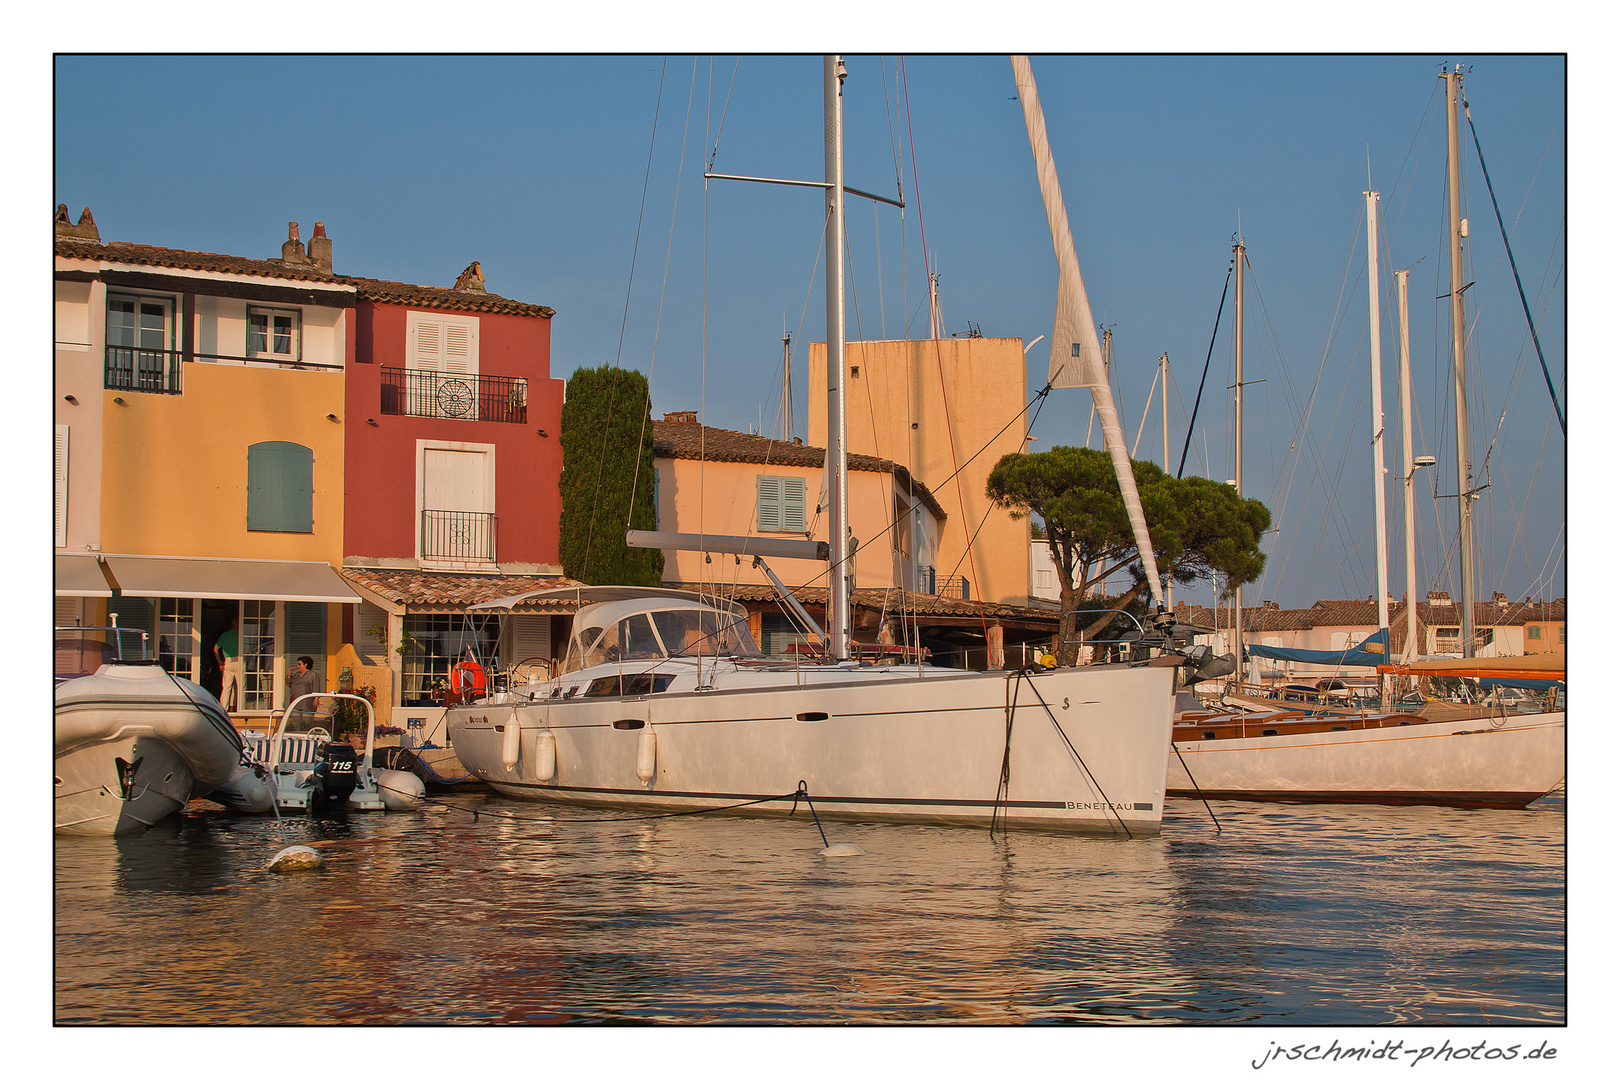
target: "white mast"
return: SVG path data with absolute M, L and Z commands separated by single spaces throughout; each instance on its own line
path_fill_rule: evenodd
M 1162 424 L 1162 440 L 1164 459 L 1164 472 L 1169 476 L 1169 470 L 1168 393 L 1169 364 L 1167 352 L 1160 359 L 1160 381 Z M 1173 607 L 1173 580 L 1167 576 L 1165 582 L 1165 600 L 1167 608 Z
M 1388 565 L 1385 492 L 1384 418 L 1382 400 L 1381 363 L 1381 335 L 1379 298 L 1377 212 L 1379 192 L 1365 191 L 1367 222 L 1370 343 L 1372 403 L 1374 499 L 1376 540 L 1376 581 L 1375 602 L 1378 612 L 1378 624 L 1388 640 L 1389 621 L 1387 599 L 1388 583 Z
M 1243 355 L 1244 311 L 1244 269 L 1246 258 L 1245 248 L 1240 238 L 1233 247 L 1235 274 L 1235 379 L 1234 430 L 1235 434 L 1234 461 L 1235 490 L 1241 500 L 1243 492 Z M 1242 645 L 1242 584 L 1234 587 L 1234 616 L 1233 620 L 1234 654 L 1238 663 L 1236 676 L 1239 683 L 1245 678 L 1244 651 Z
M 1458 545 L 1460 562 L 1461 642 L 1465 658 L 1475 657 L 1473 595 L 1472 490 L 1468 443 L 1468 411 L 1464 360 L 1465 328 L 1462 292 L 1465 288 L 1461 247 L 1463 228 L 1460 199 L 1460 135 L 1458 114 L 1462 75 L 1461 64 L 1454 72 L 1441 72 L 1446 84 L 1447 106 L 1448 199 L 1450 224 L 1450 287 L 1453 367 L 1456 427 L 1459 527 Z
M 828 356 L 828 407 L 829 549 L 829 593 L 827 619 L 832 660 L 846 660 L 850 654 L 850 566 L 848 534 L 847 447 L 845 392 L 846 372 L 844 334 L 844 188 L 842 134 L 842 83 L 847 73 L 839 55 L 824 57 L 825 176 L 827 184 L 826 301 Z
M 1416 647 L 1417 628 L 1416 623 L 1417 584 L 1415 558 L 1414 462 L 1412 448 L 1411 384 L 1407 281 L 1409 270 L 1395 271 L 1400 343 L 1399 377 L 1402 408 L 1402 434 L 1403 486 L 1406 574 L 1406 642 L 1402 658 L 1404 663 L 1411 663 L 1419 653 Z
M 1027 57 L 1014 55 L 1011 59 L 1059 268 L 1058 298 L 1048 379 L 1053 388 L 1088 387 L 1104 431 L 1104 442 L 1110 454 L 1155 607 L 1164 610 L 1164 594 L 1122 430 L 1110 388 L 1063 201 L 1035 83 Z

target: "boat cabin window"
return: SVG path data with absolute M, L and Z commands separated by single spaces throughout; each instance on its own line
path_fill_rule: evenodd
M 683 656 L 756 655 L 759 651 L 744 621 L 733 614 L 709 610 L 680 609 L 652 612 L 652 619 L 670 655 Z
M 760 654 L 744 619 L 733 613 L 695 605 L 648 612 L 611 610 L 618 605 L 604 605 L 581 612 L 562 670 L 566 673 L 594 666 L 631 661 L 659 660 L 674 656 L 754 656 Z
M 601 626 L 587 626 L 576 633 L 571 643 L 561 671 L 563 673 L 575 671 L 585 666 L 584 656 L 594 650 L 604 631 Z

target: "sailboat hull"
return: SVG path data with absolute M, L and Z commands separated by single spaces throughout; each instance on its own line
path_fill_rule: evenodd
M 737 665 L 710 676 L 713 690 L 681 689 L 641 697 L 490 700 L 450 710 L 452 745 L 471 774 L 512 797 L 584 806 L 667 812 L 710 810 L 777 817 L 793 811 L 801 783 L 820 818 L 1030 828 L 1125 837 L 1151 836 L 1159 831 L 1173 702 L 1170 668 L 1098 667 L 1028 675 L 844 666 L 794 668 Z M 569 686 L 588 686 L 603 674 L 599 669 L 562 677 Z M 513 723 L 520 729 L 514 743 L 506 733 Z
M 1167 770 L 1167 793 L 1172 796 L 1300 802 L 1334 802 L 1520 809 L 1555 789 L 1565 778 L 1565 716 L 1564 712 L 1495 715 L 1472 719 L 1387 726 L 1288 734 L 1286 721 L 1251 715 L 1244 722 L 1257 733 L 1244 737 L 1202 737 L 1178 723 Z

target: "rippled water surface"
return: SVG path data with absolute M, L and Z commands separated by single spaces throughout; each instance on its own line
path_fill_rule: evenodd
M 829 842 L 858 844 L 864 857 L 826 858 L 814 823 L 704 816 L 632 822 L 464 792 L 420 813 L 356 816 L 341 822 L 187 813 L 131 840 L 56 839 L 54 1016 L 58 1024 L 477 1023 L 1166 1023 L 1212 1025 L 1561 1024 L 1565 1021 L 1565 811 L 1560 793 L 1523 812 L 1212 803 L 1221 831 L 1200 802 L 1171 800 L 1160 839 L 1120 841 L 926 827 L 824 823 Z M 315 842 L 328 860 L 321 871 L 282 875 L 262 869 L 282 847 Z

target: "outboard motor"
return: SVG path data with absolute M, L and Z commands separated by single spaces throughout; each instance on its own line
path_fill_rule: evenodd
M 314 766 L 311 783 L 310 811 L 316 813 L 342 813 L 346 811 L 348 801 L 357 784 L 358 755 L 354 747 L 347 742 L 333 742 L 326 743 L 320 753 L 320 759 Z
M 1230 654 L 1216 656 L 1210 646 L 1198 645 L 1184 650 L 1184 654 L 1187 658 L 1184 668 L 1184 685 L 1190 686 L 1200 682 L 1233 674 L 1237 669 L 1236 657 Z

